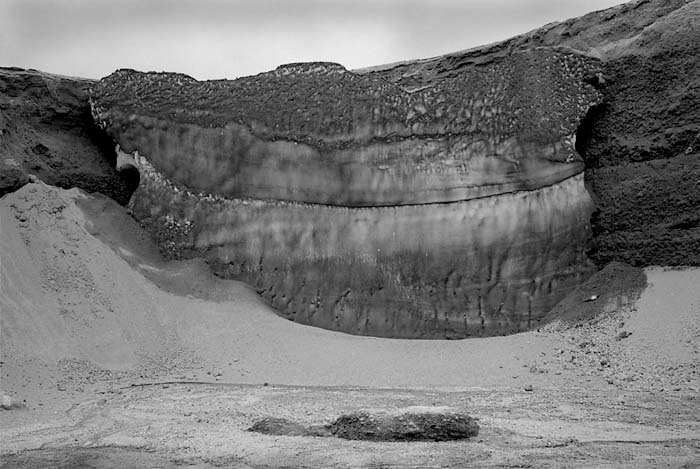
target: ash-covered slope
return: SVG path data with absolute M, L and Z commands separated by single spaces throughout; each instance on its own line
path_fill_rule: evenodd
M 32 70 L 0 67 L 0 196 L 17 189 L 28 181 L 28 175 L 35 175 L 47 183 L 65 188 L 78 187 L 90 192 L 102 192 L 125 206 L 138 182 L 137 175 L 116 172 L 114 168 L 115 159 L 114 144 L 93 122 L 88 101 L 88 89 L 96 81 L 85 79 L 61 76 Z
M 603 104 L 593 110 L 580 132 L 579 149 L 587 162 L 586 179 L 599 209 L 591 222 L 597 247 L 591 254 L 596 263 L 602 265 L 612 260 L 624 261 L 638 266 L 655 265 L 700 265 L 700 53 L 700 2 L 675 2 L 684 5 L 656 21 L 632 37 L 613 46 L 605 57 L 603 67 L 608 82 L 601 89 L 604 95 Z

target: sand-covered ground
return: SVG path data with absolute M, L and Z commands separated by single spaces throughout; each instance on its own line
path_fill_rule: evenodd
M 645 269 L 646 287 L 634 289 L 627 280 L 634 270 L 621 267 L 606 269 L 564 302 L 567 318 L 528 332 L 506 337 L 452 341 L 398 340 L 351 336 L 303 326 L 281 319 L 245 284 L 213 278 L 199 261 L 166 262 L 124 209 L 105 197 L 63 190 L 36 182 L 0 199 L 0 392 L 19 407 L 0 412 L 0 461 L 8 467 L 163 467 L 182 466 L 279 467 L 463 467 L 467 466 L 526 467 L 694 467 L 700 465 L 700 269 Z M 449 407 L 478 417 L 481 428 L 478 438 L 452 443 L 374 443 L 315 437 L 269 436 L 245 431 L 256 419 L 267 416 L 283 417 L 305 424 L 325 424 L 344 412 L 362 409 L 396 409 L 410 406 Z

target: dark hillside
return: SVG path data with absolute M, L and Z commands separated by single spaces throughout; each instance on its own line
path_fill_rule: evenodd
M 64 188 L 78 187 L 89 192 L 100 192 L 111 197 L 124 206 L 138 183 L 138 175 L 131 173 L 120 173 L 114 170 L 116 157 L 113 143 L 92 121 L 88 99 L 88 88 L 95 82 L 86 79 L 58 76 L 37 71 L 12 68 L 0 68 L 0 195 L 16 189 L 28 181 L 28 175 L 35 175 L 46 183 Z

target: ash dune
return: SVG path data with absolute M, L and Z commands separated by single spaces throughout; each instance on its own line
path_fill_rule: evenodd
M 199 263 L 191 261 L 163 261 L 155 245 L 126 214 L 124 209 L 108 199 L 85 195 L 76 189 L 65 191 L 35 182 L 2 199 L 3 246 L 2 251 L 3 356 L 10 368 L 34 357 L 48 362 L 64 358 L 88 360 L 105 369 L 138 371 L 156 357 L 169 356 L 178 373 L 202 375 L 199 366 L 221 370 L 225 380 L 240 383 L 273 383 L 303 385 L 345 385 L 391 387 L 447 387 L 505 383 L 510 378 L 493 370 L 501 365 L 516 374 L 521 363 L 506 358 L 535 359 L 541 351 L 563 346 L 557 338 L 493 338 L 487 342 L 398 340 L 356 337 L 304 326 L 280 318 L 243 283 L 215 278 Z M 461 360 L 447 359 L 461 356 L 470 358 Z M 149 368 L 149 375 L 162 371 Z M 539 342 L 533 349 L 525 344 Z M 504 359 L 492 361 L 499 353 Z
M 69 191 L 33 182 L 2 199 L 2 337 L 4 366 L 14 367 L 33 358 L 47 362 L 74 359 L 90 361 L 103 369 L 139 372 L 157 357 L 171 357 L 172 372 L 164 374 L 202 374 L 200 366 L 222 370 L 224 379 L 239 383 L 272 383 L 306 385 L 350 385 L 380 387 L 465 387 L 512 384 L 511 374 L 522 373 L 522 364 L 539 360 L 557 350 L 571 347 L 562 334 L 534 332 L 474 341 L 397 340 L 354 336 L 300 325 L 280 318 L 243 283 L 213 277 L 202 263 L 195 261 L 166 261 L 159 256 L 157 247 L 122 208 L 104 196 L 90 196 L 75 188 Z M 611 291 L 602 310 L 637 305 L 625 328 L 634 334 L 626 344 L 638 343 L 640 350 L 668 350 L 655 360 L 684 366 L 693 364 L 698 332 L 697 292 L 688 287 L 697 280 L 698 270 L 678 271 L 648 270 L 650 284 L 635 304 L 640 285 L 619 297 L 614 286 L 631 274 L 626 272 L 606 278 L 610 285 L 588 286 L 595 291 Z M 535 375 L 528 379 L 536 384 L 550 386 L 563 383 L 571 377 Z M 672 320 L 659 335 L 654 325 L 662 321 L 657 308 L 678 309 L 662 315 Z M 663 308 L 658 301 L 673 290 L 676 299 Z M 666 343 L 674 337 L 683 339 L 670 348 Z M 563 328 L 555 321 L 548 330 Z M 162 371 L 148 370 L 158 376 Z

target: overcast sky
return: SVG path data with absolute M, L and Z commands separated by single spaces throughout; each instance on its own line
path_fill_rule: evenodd
M 351 69 L 410 59 L 430 57 L 504 39 L 546 24 L 619 4 L 623 0 L 0 0 L 0 65 L 33 68 L 66 75 L 100 78 L 119 68 L 183 72 L 200 79 L 237 77 L 267 71 L 283 63 L 320 60 L 339 62 Z

